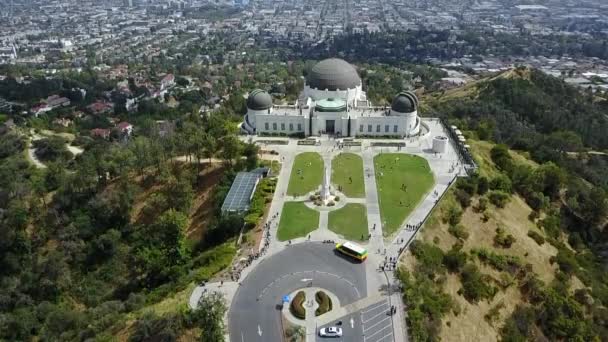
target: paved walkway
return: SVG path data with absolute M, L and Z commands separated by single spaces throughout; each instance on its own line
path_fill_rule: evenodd
M 316 337 L 316 320 L 315 312 L 319 305 L 318 304 L 315 299 L 315 294 L 318 289 L 314 288 L 305 288 L 304 291 L 306 296 L 306 300 L 304 304 L 306 311 L 305 328 L 306 326 L 306 342 L 314 342 Z
M 372 252 L 383 252 L 385 247 L 382 229 L 382 223 L 380 214 L 379 201 L 375 176 L 374 156 L 375 154 L 373 148 L 366 148 L 363 153 L 364 181 L 366 196 L 367 217 L 369 233 L 371 234 L 371 238 L 368 244 L 368 250 Z

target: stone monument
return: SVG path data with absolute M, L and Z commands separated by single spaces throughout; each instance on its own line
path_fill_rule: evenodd
M 320 194 L 321 200 L 325 206 L 327 204 L 331 198 L 330 189 L 330 170 L 328 166 L 325 167 L 325 172 L 322 186 Z

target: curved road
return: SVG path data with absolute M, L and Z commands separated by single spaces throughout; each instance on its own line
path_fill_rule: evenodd
M 229 329 L 232 342 L 259 342 L 282 341 L 282 323 L 280 306 L 283 296 L 310 285 L 326 289 L 337 296 L 342 306 L 352 303 L 367 296 L 365 269 L 364 264 L 355 263 L 336 254 L 333 244 L 325 244 L 316 242 L 308 242 L 291 246 L 280 252 L 262 261 L 243 281 L 232 302 L 229 315 Z

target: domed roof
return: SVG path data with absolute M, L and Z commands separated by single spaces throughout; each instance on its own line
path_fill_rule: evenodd
M 393 100 L 391 105 L 391 109 L 397 112 L 402 113 L 410 113 L 416 111 L 418 104 L 418 100 L 414 93 L 408 91 L 397 94 Z
M 319 112 L 342 112 L 347 110 L 347 105 L 345 101 L 341 99 L 331 98 L 323 99 L 316 101 L 315 110 Z
M 270 95 L 265 91 L 260 89 L 256 89 L 251 92 L 248 97 L 246 102 L 247 108 L 254 110 L 264 110 L 268 109 L 272 107 L 272 99 Z
M 355 68 L 350 64 L 342 59 L 330 58 L 318 62 L 312 69 L 306 79 L 306 82 L 309 87 L 314 89 L 325 90 L 325 89 L 333 91 L 340 89 L 341 90 L 351 89 L 361 85 L 361 80 Z

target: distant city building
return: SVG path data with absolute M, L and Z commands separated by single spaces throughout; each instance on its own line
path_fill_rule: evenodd
M 283 106 L 273 105 L 271 96 L 267 92 L 258 89 L 250 93 L 247 102 L 247 113 L 241 127 L 243 131 L 250 134 L 275 135 L 309 135 L 332 134 L 345 137 L 364 136 L 386 136 L 403 137 L 415 135 L 420 131 L 420 119 L 417 112 L 418 98 L 411 92 L 403 92 L 396 95 L 390 107 L 375 107 L 370 104 L 362 87 L 362 82 L 355 68 L 344 60 L 334 58 L 321 61 L 314 66 L 307 77 L 303 91 L 294 105 Z

